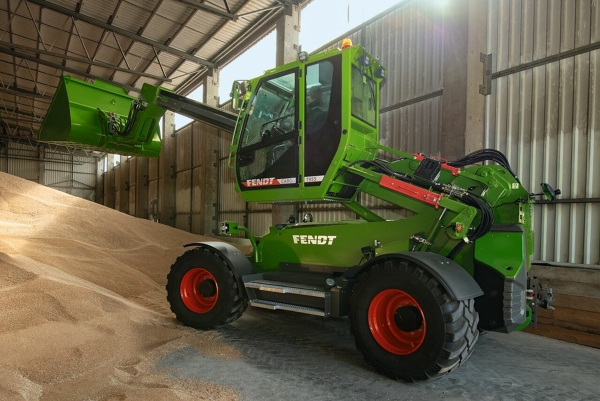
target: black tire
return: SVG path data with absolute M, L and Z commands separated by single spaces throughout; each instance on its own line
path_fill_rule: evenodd
M 361 275 L 354 287 L 350 303 L 349 320 L 358 350 L 362 353 L 366 361 L 382 373 L 396 380 L 415 381 L 439 378 L 453 370 L 466 360 L 472 353 L 479 334 L 477 327 L 479 318 L 476 312 L 473 299 L 462 301 L 453 300 L 439 281 L 425 270 L 410 262 L 399 260 L 392 260 L 375 266 L 368 272 Z M 377 325 L 379 312 L 388 317 L 394 312 L 392 324 Z M 415 300 L 405 307 L 395 308 L 395 304 L 400 300 Z M 408 345 L 397 339 L 396 334 L 415 342 Z M 371 322 L 376 329 L 373 333 L 370 327 Z M 392 305 L 386 309 L 384 305 Z
M 182 323 L 193 328 L 207 330 L 218 328 L 234 321 L 241 316 L 247 306 L 247 300 L 240 296 L 237 283 L 232 271 L 223 259 L 217 253 L 205 248 L 195 248 L 186 252 L 178 258 L 172 266 L 167 278 L 167 297 L 171 310 Z

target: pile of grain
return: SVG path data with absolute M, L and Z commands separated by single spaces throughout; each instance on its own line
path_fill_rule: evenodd
M 239 358 L 238 350 L 220 342 L 216 333 L 193 330 L 178 324 L 169 310 L 164 288 L 169 267 L 183 251 L 182 244 L 207 239 L 142 219 L 137 219 L 116 211 L 10 175 L 0 173 L 0 356 L 0 400 L 115 400 L 129 399 L 150 400 L 237 400 L 235 391 L 208 383 L 170 379 L 154 370 L 154 365 L 164 354 L 183 346 L 192 346 L 212 358 Z

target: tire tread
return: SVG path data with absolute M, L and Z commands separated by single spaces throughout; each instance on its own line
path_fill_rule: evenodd
M 445 331 L 443 349 L 434 364 L 421 373 L 408 375 L 400 374 L 380 364 L 370 356 L 368 351 L 358 339 L 354 326 L 352 313 L 349 314 L 351 332 L 354 336 L 356 346 L 363 356 L 367 363 L 375 367 L 377 371 L 394 379 L 412 382 L 439 378 L 449 373 L 465 362 L 472 354 L 479 335 L 477 327 L 479 318 L 475 308 L 474 300 L 470 299 L 461 301 L 453 300 L 438 280 L 425 270 L 403 260 L 388 260 L 382 265 L 376 265 L 368 272 L 361 275 L 355 285 L 353 293 L 350 299 L 350 309 L 352 310 L 357 301 L 355 295 L 372 274 L 376 274 L 386 271 L 395 271 L 407 273 L 422 282 L 435 298 L 443 314 L 445 325 Z

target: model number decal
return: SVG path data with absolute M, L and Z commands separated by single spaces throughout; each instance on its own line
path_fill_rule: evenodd
M 334 240 L 338 236 L 329 236 L 297 235 L 292 235 L 294 244 L 300 244 L 307 245 L 305 244 L 322 245 L 332 245 Z
M 309 176 L 305 177 L 304 182 L 307 183 L 318 182 L 322 182 L 324 178 L 324 175 L 319 175 L 321 176 Z
M 273 177 L 273 178 L 252 179 L 248 180 L 242 181 L 242 184 L 247 187 L 268 186 L 273 186 L 291 184 L 296 184 L 296 178 L 283 178 L 277 179 Z

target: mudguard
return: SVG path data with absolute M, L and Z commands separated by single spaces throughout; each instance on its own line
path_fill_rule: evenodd
M 452 298 L 459 301 L 475 298 L 484 294 L 480 287 L 473 277 L 468 273 L 457 263 L 447 258 L 437 254 L 428 252 L 402 252 L 382 255 L 371 260 L 360 268 L 355 274 L 360 274 L 361 271 L 368 270 L 372 266 L 391 259 L 402 259 L 412 262 L 426 270 L 434 276 L 444 287 Z
M 245 255 L 232 245 L 224 242 L 216 241 L 212 241 L 210 242 L 201 242 L 185 244 L 184 247 L 197 247 L 210 249 L 223 258 L 231 270 L 236 280 L 240 294 L 240 296 L 246 297 L 244 285 L 242 281 L 242 276 L 254 273 L 252 265 Z

